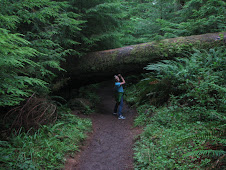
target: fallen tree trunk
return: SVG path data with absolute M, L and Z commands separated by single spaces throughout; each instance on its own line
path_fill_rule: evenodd
M 91 80 L 100 77 L 112 77 L 114 74 L 121 73 L 123 74 L 131 72 L 138 72 L 142 70 L 148 63 L 150 63 L 165 59 L 170 59 L 174 57 L 181 56 L 185 50 L 189 51 L 193 48 L 203 48 L 207 49 L 216 46 L 224 44 L 225 46 L 226 38 L 226 32 L 219 33 L 210 33 L 201 35 L 197 35 L 185 37 L 180 37 L 168 39 L 135 45 L 109 50 L 93 52 L 79 58 L 67 58 L 64 68 L 66 69 L 69 76 L 73 79 L 85 81 L 83 80 L 87 79 Z

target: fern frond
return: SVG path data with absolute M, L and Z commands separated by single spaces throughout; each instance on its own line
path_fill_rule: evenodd
M 61 122 L 59 123 L 53 124 L 55 125 L 51 127 L 51 130 L 52 132 L 57 128 L 64 124 L 66 124 Z
M 220 127 L 217 128 L 217 129 L 209 131 L 205 131 L 194 135 L 191 135 L 187 137 L 180 139 L 175 142 L 171 144 L 171 148 L 172 147 L 176 144 L 182 144 L 187 143 L 194 140 L 199 139 L 205 141 L 214 141 L 221 144 L 226 145 L 226 139 L 224 138 L 225 134 L 225 131 Z M 219 129 L 221 130 L 218 130 Z
M 201 155 L 208 156 L 214 156 L 218 157 L 222 155 L 225 155 L 226 153 L 226 151 L 220 150 L 199 150 L 195 151 L 189 152 L 183 155 L 183 157 L 194 156 L 200 155 L 199 156 Z

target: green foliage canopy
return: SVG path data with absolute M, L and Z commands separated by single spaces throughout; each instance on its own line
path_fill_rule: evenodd
M 42 1 L 34 0 L 24 1 L 20 0 L 16 1 L 8 1 L 2 0 L 0 8 L 1 11 L 0 16 L 0 40 L 1 46 L 0 50 L 1 76 L 1 86 L 0 90 L 1 94 L 1 101 L 0 106 L 3 106 L 19 104 L 24 98 L 29 96 L 34 92 L 44 95 L 48 94 L 51 89 L 51 83 L 56 76 L 53 71 L 56 70 L 63 70 L 60 66 L 60 62 L 63 61 L 66 55 L 80 55 L 73 47 L 79 43 L 75 40 L 80 30 L 79 25 L 85 22 L 79 19 L 79 15 L 71 11 L 69 3 L 65 1 L 62 2 L 46 0 Z
M 131 1 L 122 1 L 125 7 L 126 14 L 123 20 L 122 33 L 122 44 L 128 45 L 146 42 L 168 38 L 172 38 L 180 36 L 185 36 L 216 32 L 224 31 L 226 23 L 225 14 L 225 9 L 226 3 L 222 0 L 185 0 L 144 0 L 140 1 L 134 0 Z
M 139 115 L 135 122 L 136 125 L 145 125 L 144 132 L 141 136 L 140 140 L 136 142 L 135 155 L 136 163 L 135 167 L 141 169 L 162 169 L 166 168 L 175 169 L 205 169 L 211 166 L 224 169 L 225 146 L 226 142 L 225 137 L 225 96 L 226 92 L 225 81 L 225 57 L 226 55 L 225 46 L 204 50 L 194 50 L 194 53 L 189 54 L 189 58 L 178 58 L 174 60 L 167 60 L 160 62 L 150 64 L 145 68 L 151 72 L 145 75 L 145 79 L 128 89 L 129 92 L 126 98 L 131 102 L 135 103 L 138 108 Z
M 79 36 L 80 41 L 82 45 L 76 47 L 80 49 L 80 50 L 84 52 L 91 51 L 96 51 L 114 48 L 119 47 L 122 45 L 120 41 L 121 34 L 119 29 L 122 22 L 123 12 L 122 10 L 123 8 L 119 0 L 86 0 L 82 1 L 76 0 L 72 0 L 74 1 L 70 1 L 71 5 L 74 7 L 74 11 L 80 15 L 81 15 L 81 19 L 87 21 L 82 25 L 82 29 Z
M 43 88 L 46 88 L 47 83 L 41 80 L 31 76 L 32 73 L 28 70 L 27 71 L 27 66 L 39 67 L 39 64 L 35 63 L 32 59 L 38 53 L 35 49 L 28 47 L 29 42 L 24 39 L 18 34 L 13 34 L 6 30 L 1 28 L 0 31 L 0 96 L 1 94 L 0 102 L 0 106 L 4 106 L 8 105 L 12 106 L 18 104 L 22 101 L 23 97 L 28 97 L 34 91 L 34 87 L 32 91 L 31 86 L 35 86 Z

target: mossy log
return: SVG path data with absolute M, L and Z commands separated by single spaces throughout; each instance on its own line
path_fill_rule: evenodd
M 89 79 L 91 80 L 100 77 L 110 77 L 117 73 L 121 73 L 123 74 L 131 72 L 138 72 L 144 68 L 148 63 L 152 63 L 160 60 L 167 59 L 183 55 L 184 51 L 189 51 L 193 48 L 198 48 L 196 49 L 204 48 L 206 49 L 226 43 L 226 32 L 222 32 L 220 33 L 210 33 L 206 34 L 189 36 L 185 37 L 180 37 L 168 39 L 135 45 L 128 46 L 120 48 L 102 51 L 93 52 L 79 58 L 67 58 L 65 68 L 72 79 L 82 80 Z

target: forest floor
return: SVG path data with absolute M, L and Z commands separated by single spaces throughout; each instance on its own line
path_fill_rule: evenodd
M 89 118 L 91 118 L 93 126 L 92 134 L 91 132 L 88 138 L 85 142 L 81 149 L 81 152 L 77 153 L 74 158 L 68 157 L 65 166 L 64 170 L 133 170 L 133 145 L 137 136 L 141 133 L 142 129 L 138 127 L 133 126 L 134 119 L 137 115 L 136 111 L 124 103 L 123 114 L 126 118 L 125 120 L 118 120 L 118 118 L 112 114 L 115 102 L 113 96 L 113 86 L 112 81 L 102 83 L 97 93 L 100 97 L 100 103 L 98 106 L 98 112 L 87 116 Z

